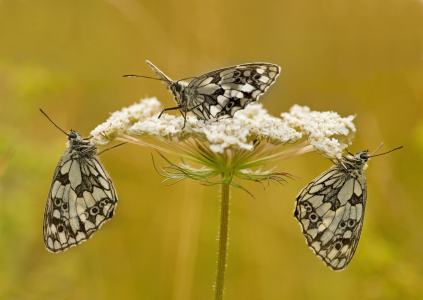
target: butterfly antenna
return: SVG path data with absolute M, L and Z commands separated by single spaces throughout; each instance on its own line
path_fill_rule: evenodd
M 54 125 L 61 131 L 68 136 L 68 135 L 69 134 L 64 131 L 50 119 L 46 113 L 41 109 L 39 109 L 48 119 L 53 125 Z
M 122 145 L 126 144 L 126 142 L 124 143 L 122 143 L 106 149 L 97 154 L 97 156 L 98 156 L 103 153 L 107 151 Z
M 177 80 L 180 81 L 189 79 L 193 79 L 194 77 L 194 79 L 199 77 L 194 76 L 193 77 L 189 77 Z
M 380 154 L 372 156 L 374 155 L 369 156 L 371 157 L 374 157 L 386 154 L 399 149 L 403 148 L 403 146 L 399 146 L 401 147 L 398 147 L 387 152 Z
M 377 152 L 383 145 L 385 143 L 382 142 L 378 148 L 371 154 L 370 155 L 370 156 L 374 156 L 372 155 Z
M 144 78 L 157 80 L 162 81 L 168 82 L 167 80 L 163 79 L 156 78 L 152 77 L 137 75 L 124 75 L 121 77 L 135 77 Z

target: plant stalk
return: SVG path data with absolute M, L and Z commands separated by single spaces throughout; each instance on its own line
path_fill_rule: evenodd
M 229 207 L 230 185 L 226 183 L 222 184 L 221 199 L 221 215 L 220 220 L 219 243 L 218 257 L 217 268 L 217 274 L 215 286 L 215 300 L 222 300 L 224 292 L 224 282 L 226 265 L 228 238 Z

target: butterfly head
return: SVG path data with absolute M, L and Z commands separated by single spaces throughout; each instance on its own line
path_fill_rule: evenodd
M 98 150 L 96 146 L 93 144 L 87 139 L 83 139 L 81 134 L 73 130 L 71 130 L 71 131 L 68 135 L 67 133 L 68 139 L 68 141 L 67 146 L 76 150 L 80 153 L 91 155 L 95 154 Z
M 350 155 L 349 156 L 345 156 L 342 158 L 342 162 L 346 165 L 348 165 L 352 168 L 361 168 L 365 169 L 367 166 L 367 161 L 372 157 L 383 155 L 399 149 L 403 148 L 403 146 L 401 146 L 391 150 L 384 153 L 375 155 L 374 153 L 375 153 L 380 149 L 383 144 L 383 142 L 372 154 L 368 154 L 369 150 L 363 150 L 359 151 L 354 154 L 353 154 L 347 150 Z
M 68 134 L 68 140 L 71 142 L 78 141 L 82 141 L 82 136 L 77 132 L 73 130 L 70 130 L 72 131 Z
M 369 150 L 362 150 L 353 154 L 348 151 L 349 155 L 347 156 L 343 156 L 342 159 L 343 164 L 349 168 L 357 169 L 358 168 L 365 168 L 366 166 L 367 161 L 370 159 L 371 155 L 368 155 Z

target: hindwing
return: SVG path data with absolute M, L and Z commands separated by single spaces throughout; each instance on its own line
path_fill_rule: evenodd
M 320 257 L 327 266 L 336 271 L 343 270 L 350 262 L 356 250 L 360 237 L 363 224 L 367 193 L 366 180 L 365 174 L 362 168 L 345 169 L 340 163 L 322 174 L 305 187 L 299 194 L 296 199 L 296 204 L 294 215 L 301 225 L 302 231 L 306 238 L 306 242 L 316 255 Z
M 147 61 L 147 63 L 154 72 L 157 78 L 161 80 L 173 94 L 178 107 L 170 108 L 163 110 L 179 109 L 185 118 L 187 112 L 191 112 L 199 119 L 204 120 L 226 118 L 232 118 L 237 111 L 244 108 L 250 103 L 257 101 L 260 96 L 272 85 L 280 73 L 280 67 L 274 64 L 266 63 L 252 63 L 233 66 L 213 71 L 195 78 L 188 83 L 182 80 L 173 81 L 155 66 L 151 62 Z M 137 76 L 135 75 L 125 75 L 128 76 Z
M 187 89 L 185 90 L 188 96 L 188 110 L 194 113 L 199 119 L 224 118 L 232 118 L 237 110 L 243 109 L 250 103 L 257 101 L 260 96 L 266 92 L 269 86 L 273 84 L 280 72 L 280 67 L 276 65 L 268 63 L 252 63 L 248 64 L 243 64 L 218 70 L 205 74 L 194 79 L 190 82 Z
M 71 247 L 75 246 L 88 239 L 106 222 L 113 217 L 118 200 L 114 186 L 109 176 L 100 162 L 94 153 L 89 154 L 90 147 L 95 148 L 96 153 L 95 145 L 83 140 L 85 149 L 76 147 L 72 144 L 74 141 L 70 139 L 70 146 L 65 152 L 56 168 L 47 200 L 45 210 L 43 228 L 44 242 L 47 249 L 52 252 L 58 252 L 66 250 Z M 82 142 L 78 133 L 79 140 L 76 138 L 76 142 Z

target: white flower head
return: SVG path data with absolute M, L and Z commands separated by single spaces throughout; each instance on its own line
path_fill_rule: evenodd
M 95 144 L 104 145 L 115 139 L 153 147 L 162 151 L 178 155 L 182 158 L 200 163 L 216 171 L 207 173 L 207 178 L 202 177 L 198 180 L 207 180 L 212 175 L 222 174 L 226 171 L 233 172 L 235 176 L 242 177 L 247 173 L 252 174 L 247 168 L 258 166 L 283 158 L 315 150 L 329 158 L 340 158 L 343 150 L 351 140 L 355 129 L 352 116 L 344 118 L 333 112 L 315 112 L 306 107 L 296 105 L 291 108 L 289 113 L 281 113 L 282 118 L 273 117 L 259 104 L 250 104 L 244 109 L 237 112 L 233 118 L 214 120 L 199 120 L 194 116 L 189 116 L 185 125 L 183 116 L 176 117 L 172 115 L 164 114 L 158 119 L 161 109 L 160 102 L 155 98 L 149 98 L 122 110 L 113 113 L 106 122 L 100 125 L 90 133 L 94 136 L 91 141 Z M 160 142 L 165 146 L 173 146 L 177 151 L 166 150 L 166 148 L 146 141 L 152 138 L 155 142 Z M 295 143 L 303 138 L 307 141 L 291 149 L 286 149 L 286 145 Z M 273 151 L 272 155 L 263 157 L 268 151 Z M 228 163 L 234 170 L 227 169 Z M 184 166 L 192 171 L 192 167 Z
M 336 158 L 340 159 L 342 155 L 342 151 L 351 141 L 356 130 L 352 121 L 356 116 L 350 116 L 346 118 L 342 118 L 336 112 L 324 112 L 310 111 L 309 107 L 305 106 L 294 105 L 291 109 L 289 113 L 282 113 L 281 116 L 289 125 L 299 129 L 307 138 L 310 144 L 320 153 L 330 158 Z

